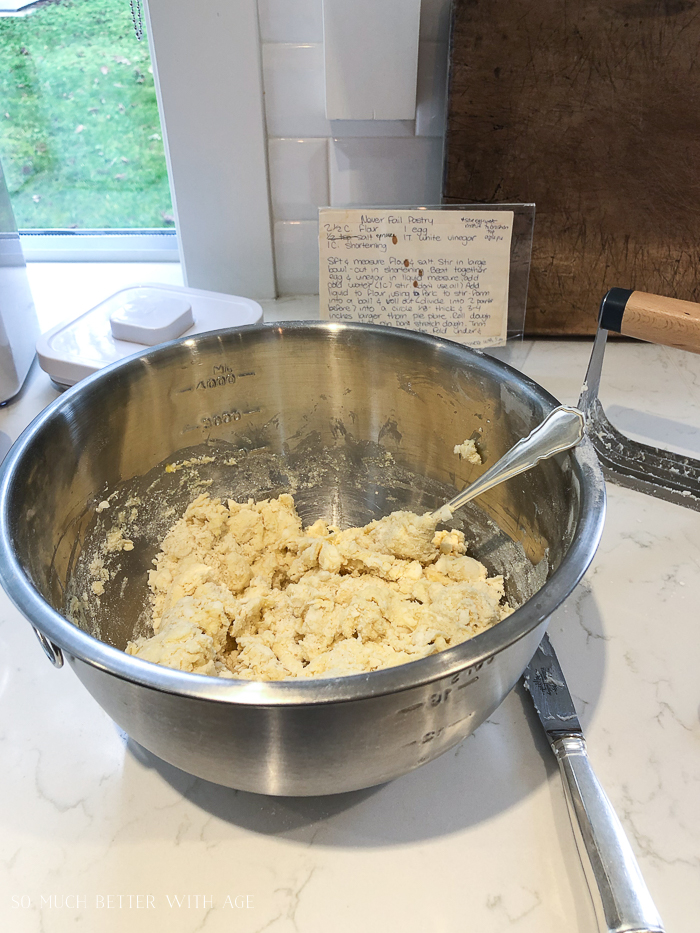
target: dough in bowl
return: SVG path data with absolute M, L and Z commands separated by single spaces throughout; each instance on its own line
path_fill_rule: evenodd
M 467 555 L 462 532 L 437 529 L 437 519 L 400 510 L 360 528 L 338 529 L 320 520 L 304 530 L 290 494 L 258 502 L 223 502 L 205 494 L 195 499 L 166 535 L 149 576 L 153 607 L 153 635 L 138 638 L 128 644 L 126 652 L 143 659 L 193 673 L 265 681 L 298 678 L 327 678 L 372 671 L 416 660 L 457 644 L 496 624 L 512 611 L 504 601 L 503 576 L 488 577 L 485 566 Z

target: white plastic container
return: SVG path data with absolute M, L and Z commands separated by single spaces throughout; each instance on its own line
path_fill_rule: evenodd
M 77 318 L 60 324 L 41 336 L 36 345 L 40 365 L 59 386 L 70 386 L 111 363 L 150 347 L 180 337 L 208 331 L 259 323 L 263 316 L 261 305 L 251 299 L 179 286 L 156 284 L 138 284 L 121 290 Z

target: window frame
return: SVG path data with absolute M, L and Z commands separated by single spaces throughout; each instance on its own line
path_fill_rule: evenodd
M 25 261 L 33 262 L 180 262 L 180 256 L 177 233 L 173 228 L 150 228 L 116 229 L 108 228 L 99 230 L 83 229 L 23 229 L 19 231 L 21 245 Z
M 175 228 L 120 230 L 20 230 L 20 241 L 27 261 L 101 262 L 114 261 L 181 261 L 185 285 L 257 298 L 275 298 L 276 293 L 259 27 L 256 0 L 142 0 L 175 218 Z
M 261 55 L 257 0 L 141 0 L 146 21 L 185 284 L 189 286 L 257 298 L 276 298 Z

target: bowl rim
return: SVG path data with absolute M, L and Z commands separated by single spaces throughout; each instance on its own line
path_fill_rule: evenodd
M 587 437 L 570 453 L 581 490 L 581 509 L 571 545 L 557 568 L 537 593 L 500 623 L 462 643 L 427 657 L 376 671 L 331 678 L 278 681 L 236 680 L 180 671 L 134 657 L 81 630 L 52 607 L 36 589 L 18 561 L 12 546 L 11 522 L 13 489 L 21 474 L 23 459 L 33 442 L 72 401 L 75 396 L 100 383 L 121 378 L 127 369 L 148 364 L 184 345 L 232 338 L 245 339 L 246 333 L 307 330 L 336 333 L 361 332 L 384 333 L 425 344 L 455 362 L 473 355 L 480 357 L 480 365 L 514 378 L 551 409 L 560 404 L 558 400 L 526 375 L 479 350 L 438 337 L 388 326 L 343 322 L 301 321 L 247 325 L 180 338 L 117 361 L 76 384 L 48 405 L 20 434 L 0 467 L 0 582 L 16 607 L 36 629 L 65 653 L 71 663 L 82 662 L 113 676 L 163 692 L 222 703 L 277 707 L 354 701 L 410 689 L 462 673 L 478 670 L 544 622 L 574 589 L 592 561 L 602 534 L 606 508 L 605 482 L 595 451 Z

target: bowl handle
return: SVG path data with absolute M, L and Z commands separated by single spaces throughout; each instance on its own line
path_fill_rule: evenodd
M 45 635 L 32 625 L 32 627 L 42 647 L 44 652 L 47 657 L 55 667 L 60 668 L 64 665 L 64 660 L 61 648 L 52 643 Z

